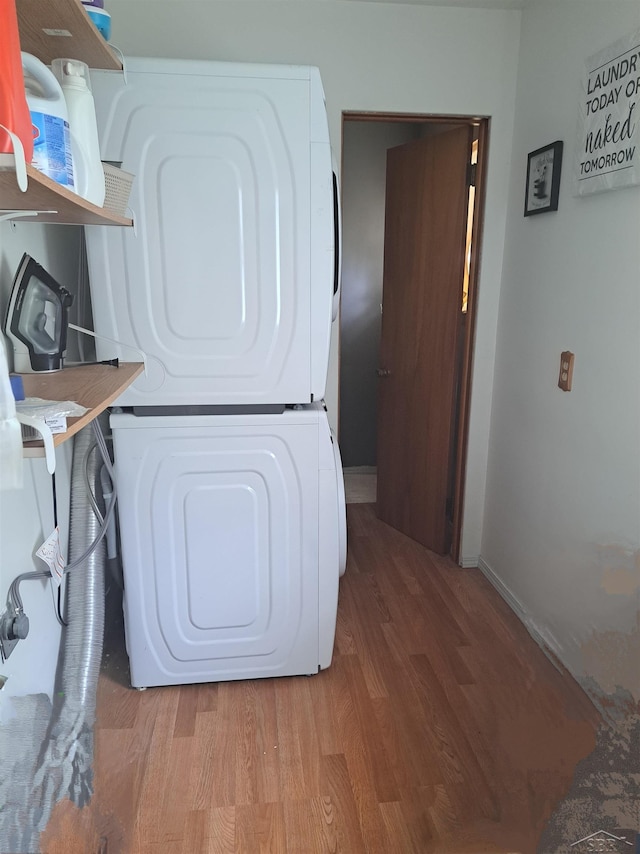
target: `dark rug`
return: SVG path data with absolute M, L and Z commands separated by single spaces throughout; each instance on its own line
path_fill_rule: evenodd
M 553 815 L 540 840 L 537 854 L 585 854 L 589 852 L 624 852 L 628 854 L 640 854 L 640 714 L 634 710 L 621 718 L 603 723 L 599 729 L 595 750 L 577 765 L 570 791 Z

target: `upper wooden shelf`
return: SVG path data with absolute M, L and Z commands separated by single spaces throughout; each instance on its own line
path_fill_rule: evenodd
M 25 193 L 20 190 L 17 184 L 13 154 L 1 154 L 0 159 L 0 215 L 4 212 L 13 212 L 23 221 L 46 222 L 82 225 L 107 225 L 132 226 L 132 220 L 113 213 L 106 209 L 93 204 L 72 191 L 54 181 L 27 163 L 28 186 Z M 37 216 L 21 216 L 22 211 L 38 211 Z
M 80 0 L 16 0 L 16 5 L 22 50 L 32 54 L 48 65 L 56 58 L 67 57 L 83 61 L 90 67 L 117 71 L 122 69 L 121 63 L 88 16 Z M 23 221 L 46 222 L 77 225 L 103 225 L 132 226 L 132 220 L 90 203 L 77 194 L 58 184 L 27 164 L 28 188 L 22 193 L 17 184 L 13 155 L 0 155 L 0 214 L 15 215 Z M 36 216 L 22 216 L 23 211 L 38 211 Z
M 88 16 L 80 0 L 16 0 L 19 30 L 22 50 L 32 54 L 48 65 L 56 58 L 73 58 L 85 62 L 89 67 L 111 70 L 122 70 L 122 64 Z
M 25 396 L 42 398 L 48 400 L 73 401 L 89 409 L 86 414 L 78 418 L 67 418 L 68 426 L 67 432 L 53 435 L 54 446 L 58 446 L 74 435 L 101 413 L 139 376 L 143 369 L 142 363 L 121 363 L 119 367 L 96 365 L 66 367 L 57 372 L 49 373 L 22 374 Z M 24 442 L 25 456 L 41 456 L 43 452 L 42 441 Z

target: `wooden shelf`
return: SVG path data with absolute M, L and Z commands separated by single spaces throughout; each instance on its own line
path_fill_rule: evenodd
M 79 367 L 69 367 L 57 372 L 49 373 L 22 374 L 25 397 L 38 397 L 49 400 L 70 400 L 88 408 L 88 412 L 77 418 L 69 418 L 67 432 L 53 435 L 54 446 L 58 446 L 73 436 L 102 412 L 141 374 L 144 366 L 140 363 L 121 363 L 118 368 L 102 365 L 91 365 Z M 41 441 L 24 442 L 25 456 L 42 456 L 44 452 Z
M 36 56 L 48 66 L 54 58 L 73 58 L 84 62 L 90 67 L 111 70 L 122 70 L 122 64 L 88 16 L 80 0 L 16 0 L 18 23 L 22 50 Z
M 89 67 L 118 71 L 122 70 L 121 63 L 88 16 L 80 0 L 16 0 L 21 49 L 35 56 L 48 66 L 54 58 L 69 57 L 85 62 Z M 77 194 L 58 184 L 27 164 L 28 188 L 23 193 L 17 185 L 13 155 L 0 155 L 0 214 L 25 221 L 79 225 L 101 225 L 132 226 L 132 220 L 90 203 Z M 36 216 L 21 216 L 24 211 L 38 211 Z
M 17 184 L 13 154 L 0 154 L 0 212 L 13 212 L 21 221 L 44 222 L 63 224 L 132 226 L 132 220 L 93 204 L 67 188 L 57 183 L 27 163 L 28 186 L 25 193 L 20 190 Z M 38 211 L 37 216 L 21 216 L 22 211 Z

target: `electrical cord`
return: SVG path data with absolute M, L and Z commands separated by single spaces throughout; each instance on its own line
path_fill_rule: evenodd
M 42 570 L 22 573 L 15 577 L 11 583 L 8 597 L 13 608 L 17 611 L 24 612 L 23 603 L 19 591 L 19 586 L 22 581 L 30 579 L 48 578 L 51 574 L 49 570 Z
M 83 554 L 65 567 L 65 574 L 86 561 L 96 549 L 106 534 L 111 519 L 114 513 L 117 497 L 116 489 L 114 484 L 112 495 L 104 517 L 98 516 L 101 521 L 100 530 L 93 542 Z M 103 434 L 96 419 L 92 423 L 98 446 L 102 456 L 104 465 L 115 485 L 114 471 Z M 92 496 L 92 490 L 88 491 Z M 89 454 L 86 455 L 88 460 Z
M 83 554 L 65 567 L 63 577 L 70 571 L 86 561 L 93 553 L 105 536 L 114 512 L 117 498 L 115 482 L 115 474 L 105 439 L 97 419 L 91 423 L 96 437 L 96 442 L 88 449 L 85 459 L 85 481 L 90 502 L 93 510 L 100 522 L 100 529 L 94 541 Z M 112 483 L 112 495 L 107 509 L 103 517 L 99 509 L 88 478 L 88 464 L 91 454 L 96 448 L 100 451 L 103 461 Z M 20 595 L 19 588 L 22 581 L 34 579 L 43 579 L 51 577 L 51 570 L 42 570 L 22 573 L 15 577 L 8 588 L 7 605 L 18 613 L 24 611 L 23 603 Z M 61 585 L 58 590 L 58 606 L 56 610 L 56 617 L 61 626 L 67 626 L 62 613 Z M 52 474 L 54 522 L 57 528 L 57 502 L 55 484 L 55 475 Z
M 62 627 L 67 627 L 68 624 L 63 615 L 62 610 L 63 606 L 62 601 L 62 583 L 57 589 L 57 600 L 55 612 L 55 615 L 58 622 Z
M 62 585 L 64 578 L 61 578 L 60 583 L 57 587 L 56 594 L 56 600 L 55 615 L 58 622 L 61 626 L 65 627 L 68 625 L 63 616 L 62 610 L 63 606 Z M 53 505 L 54 527 L 56 530 L 58 527 L 57 490 L 56 485 L 55 472 L 53 472 L 51 476 L 52 480 L 52 497 Z
M 89 462 L 91 455 L 98 447 L 98 444 L 96 440 L 88 449 L 86 454 L 84 472 L 84 480 L 88 498 L 94 513 L 101 524 L 104 520 L 102 513 L 97 503 L 96 497 L 90 482 L 89 475 Z

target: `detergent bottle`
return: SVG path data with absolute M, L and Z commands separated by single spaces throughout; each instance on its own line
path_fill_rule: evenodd
M 33 141 L 30 114 L 26 99 L 20 51 L 19 35 L 16 10 L 14 0 L 0 0 L 2 11 L 2 22 L 0 26 L 0 124 L 17 137 L 23 145 L 25 161 L 30 164 L 33 154 Z M 0 128 L 0 153 L 10 153 L 14 151 L 14 144 L 9 134 Z
M 54 74 L 35 56 L 22 51 L 22 65 L 27 103 L 29 107 L 33 132 L 33 166 L 61 185 L 74 189 L 74 173 L 67 108 L 63 92 Z
M 62 88 L 68 112 L 72 151 L 75 169 L 75 190 L 87 200 L 99 206 L 103 206 L 105 195 L 105 178 L 101 159 L 94 101 L 91 89 L 89 68 L 84 62 L 73 59 L 62 58 L 53 60 L 51 64 L 52 70 Z

